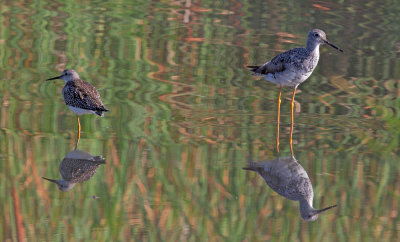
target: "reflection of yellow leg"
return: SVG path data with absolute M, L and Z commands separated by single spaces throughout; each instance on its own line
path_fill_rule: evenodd
M 76 149 L 77 149 L 80 139 L 81 131 L 81 127 L 80 123 L 79 116 L 77 116 L 78 128 L 78 134 L 76 143 L 75 148 Z
M 293 91 L 291 103 L 291 121 L 290 134 L 289 141 L 291 153 L 292 157 L 293 156 L 292 139 L 293 132 L 294 120 L 294 100 L 297 87 L 295 87 Z
M 294 154 L 293 150 L 292 141 L 293 130 L 291 127 L 290 132 L 289 141 L 290 147 L 291 155 L 293 158 Z
M 279 136 L 280 122 L 280 111 L 281 97 L 282 87 L 281 85 L 278 98 L 277 113 L 277 128 L 276 143 L 277 151 L 279 154 L 279 138 L 280 134 Z

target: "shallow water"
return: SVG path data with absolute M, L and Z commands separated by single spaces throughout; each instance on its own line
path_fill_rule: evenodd
M 191 240 L 231 241 L 292 240 L 335 241 L 396 240 L 399 236 L 400 221 L 397 210 L 400 200 L 399 173 L 400 103 L 399 98 L 400 54 L 400 3 L 378 2 L 272 1 L 202 1 L 156 2 L 152 1 L 118 2 L 66 2 L 54 1 L 32 2 L 13 1 L 2 3 L 0 19 L 0 188 L 3 204 L 0 208 L 0 237 L 4 240 L 97 240 L 101 241 L 144 240 L 186 241 Z M 346 51 L 342 53 L 328 46 L 322 46 L 320 62 L 311 77 L 299 87 L 296 97 L 295 129 L 293 136 L 294 155 L 308 174 L 314 189 L 314 208 L 339 205 L 324 213 L 314 223 L 301 220 L 297 202 L 287 200 L 271 190 L 260 176 L 242 169 L 248 160 L 260 161 L 276 159 L 276 103 L 279 87 L 251 75 L 244 66 L 263 63 L 284 50 L 304 45 L 307 32 L 313 28 L 325 29 L 328 39 Z M 63 81 L 45 82 L 47 78 L 59 75 L 64 68 L 74 68 L 82 78 L 97 87 L 109 112 L 102 118 L 93 115 L 81 116 L 82 135 L 78 148 L 95 156 L 100 155 L 107 161 L 90 180 L 77 185 L 67 193 L 40 177 L 59 178 L 58 164 L 74 148 L 77 132 L 76 116 L 65 106 L 61 96 Z M 280 149 L 281 157 L 290 155 L 289 140 L 291 88 L 285 88 L 282 96 Z

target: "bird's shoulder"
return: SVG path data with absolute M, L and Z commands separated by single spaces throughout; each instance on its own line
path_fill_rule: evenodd
M 309 51 L 305 48 L 301 47 L 297 47 L 284 52 L 279 54 L 273 58 L 270 62 L 276 65 L 281 64 L 285 65 L 290 64 L 290 65 L 294 63 L 294 62 L 298 62 L 304 60 L 309 55 Z
M 275 74 L 281 72 L 283 72 L 299 61 L 302 61 L 302 57 L 307 55 L 307 49 L 303 48 L 298 47 L 300 48 L 295 48 L 279 54 L 261 66 L 251 66 L 249 67 L 254 68 L 252 71 L 257 74 L 267 75 L 268 73 Z
M 79 79 L 74 79 L 76 80 L 72 80 L 66 83 L 64 88 L 67 89 L 69 89 L 69 91 L 73 91 L 76 93 L 87 94 L 85 95 L 91 96 L 95 96 L 99 95 L 98 91 L 97 90 L 94 86 L 87 82 L 83 80 Z

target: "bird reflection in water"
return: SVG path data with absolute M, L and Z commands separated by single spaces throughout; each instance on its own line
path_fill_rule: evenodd
M 293 156 L 291 157 L 285 157 L 263 162 L 249 162 L 247 167 L 243 168 L 243 169 L 257 172 L 275 192 L 284 197 L 291 200 L 298 201 L 301 217 L 307 221 L 313 221 L 317 219 L 319 214 L 336 206 L 336 205 L 325 208 L 320 210 L 314 209 L 312 205 L 314 196 L 311 182 L 304 168 L 296 160 Z
M 63 191 L 68 191 L 72 189 L 76 183 L 81 183 L 88 180 L 95 174 L 97 170 L 100 165 L 105 164 L 105 160 L 100 156 L 94 156 L 84 151 L 77 150 L 73 150 L 62 160 L 59 166 L 59 171 L 62 178 L 58 180 L 55 180 L 43 177 L 42 178 L 51 182 L 56 183 L 59 189 Z
M 288 199 L 299 202 L 300 216 L 307 221 L 313 221 L 317 219 L 319 214 L 329 209 L 336 207 L 337 205 L 330 206 L 319 210 L 313 208 L 313 199 L 314 195 L 312 185 L 307 173 L 303 167 L 297 161 L 293 154 L 292 141 L 292 129 L 290 135 L 290 141 L 291 157 L 279 157 L 274 160 L 270 160 L 263 162 L 248 162 L 248 166 L 243 168 L 243 169 L 257 172 L 275 192 Z

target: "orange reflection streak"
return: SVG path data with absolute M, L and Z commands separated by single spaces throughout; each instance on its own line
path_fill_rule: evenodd
M 280 37 L 295 38 L 296 38 L 296 36 L 290 33 L 282 32 L 277 32 L 276 35 L 278 35 Z
M 321 10 L 327 11 L 331 9 L 330 8 L 322 6 L 318 4 L 312 4 L 312 6 Z
M 120 159 L 118 155 L 117 149 L 115 144 L 117 143 L 116 138 L 112 138 L 114 139 L 110 139 L 107 143 L 111 150 L 111 152 L 109 152 L 106 158 L 106 162 L 112 160 L 115 167 L 119 167 L 119 163 Z M 116 169 L 105 169 L 105 176 L 107 177 L 109 189 L 113 189 L 111 188 L 115 185 L 114 176 L 114 170 Z M 111 153 L 111 157 L 110 159 L 110 155 Z
M 119 163 L 120 160 L 118 154 L 118 150 L 116 146 L 117 141 L 113 141 L 115 142 L 110 142 L 111 150 L 111 152 L 113 163 L 116 167 L 119 167 L 120 164 Z
M 277 43 L 279 43 L 279 46 L 281 46 L 281 44 L 286 43 L 296 44 L 300 44 L 299 39 L 299 37 L 295 35 L 289 33 L 283 32 L 278 32 L 275 34 L 279 37 Z M 280 48 L 275 48 L 275 50 L 280 52 L 287 51 L 283 49 L 282 49 L 279 47 Z
M 18 241 L 24 241 L 24 240 L 26 237 L 26 231 L 24 226 L 23 221 L 22 215 L 20 209 L 20 200 L 17 192 L 13 184 L 12 191 L 13 203 L 14 207 L 15 223 L 16 221 L 17 235 Z
M 193 7 L 189 9 L 194 12 L 207 12 L 211 11 L 211 9 L 207 9 L 201 8 Z
M 171 213 L 171 209 L 172 210 L 169 204 L 163 209 L 163 210 L 160 216 L 159 223 L 159 227 L 162 229 L 166 229 L 166 225 L 167 219 Z
M 25 170 L 28 172 L 27 177 L 33 177 L 34 181 L 35 182 L 38 195 L 42 198 L 45 204 L 44 205 L 44 209 L 45 207 L 47 213 L 49 214 L 49 209 L 50 199 L 47 192 L 43 187 L 41 180 L 41 176 L 39 176 L 37 171 L 36 162 L 34 162 L 34 157 L 33 150 L 30 145 L 34 142 L 26 141 L 27 147 L 27 158 L 26 164 L 24 167 L 24 172 Z
M 142 195 L 143 199 L 143 204 L 147 215 L 149 220 L 154 223 L 155 219 L 155 217 L 154 212 L 149 204 L 149 202 L 147 198 L 147 191 L 144 185 L 138 177 L 136 177 L 136 183 Z
M 227 191 L 224 186 L 217 182 L 210 176 L 208 176 L 207 179 L 208 183 L 218 190 L 223 196 L 229 199 L 233 198 L 232 197 L 232 194 L 228 192 Z
M 184 39 L 189 42 L 202 42 L 206 39 L 204 38 L 200 38 L 192 37 L 188 37 Z
M 36 162 L 27 162 L 27 165 L 31 167 L 31 170 L 33 174 L 35 182 L 37 187 L 38 193 L 40 196 L 40 197 L 44 198 L 44 200 L 46 203 L 46 205 L 49 204 L 50 200 L 49 196 L 48 196 L 47 192 L 43 187 L 41 181 L 41 175 L 40 177 L 37 173 L 37 169 L 35 163 Z M 44 207 L 48 208 L 48 206 L 46 206 Z

